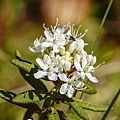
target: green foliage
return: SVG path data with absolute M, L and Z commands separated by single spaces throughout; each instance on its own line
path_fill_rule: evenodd
M 108 108 L 108 106 L 104 105 L 94 104 L 87 102 L 81 100 L 76 98 L 73 98 L 74 102 L 74 103 L 79 104 L 83 107 L 82 108 L 93 111 L 98 112 L 105 112 Z
M 16 51 L 15 56 L 16 54 L 16 59 L 12 59 L 11 62 L 14 65 L 18 67 L 20 72 L 23 77 L 35 90 L 30 90 L 17 94 L 7 91 L 3 89 L 0 89 L 0 97 L 5 100 L 16 105 L 23 107 L 28 109 L 25 114 L 24 116 L 24 120 L 31 118 L 34 113 L 38 113 L 40 115 L 40 119 L 42 119 L 48 117 L 48 120 L 57 120 L 61 119 L 65 117 L 65 119 L 70 120 L 74 117 L 76 119 L 85 120 L 89 120 L 88 116 L 85 110 L 84 109 L 90 110 L 98 112 L 106 111 L 107 107 L 106 106 L 89 103 L 81 100 L 74 97 L 73 98 L 69 98 L 65 95 L 60 95 L 58 89 L 54 87 L 49 93 L 44 83 L 40 80 L 36 80 L 33 75 L 34 73 L 38 71 L 39 67 L 34 64 L 28 61 L 24 60 L 23 59 L 19 51 Z M 65 116 L 64 112 L 61 112 L 54 108 L 54 105 L 58 102 L 56 101 L 61 101 L 66 104 L 66 103 L 72 107 L 75 112 L 72 116 L 70 113 L 67 113 Z M 91 83 L 85 83 L 85 88 L 80 90 L 81 92 L 89 94 L 94 94 L 97 92 L 96 90 Z M 40 109 L 38 105 L 35 103 L 40 101 L 43 100 L 44 100 L 42 109 Z M 42 112 L 44 110 L 47 112 Z
M 33 103 L 27 103 L 29 104 L 22 103 L 24 104 L 20 103 L 17 103 L 13 101 L 12 101 L 15 96 L 16 98 L 16 94 L 5 90 L 4 89 L 0 89 L 0 97 L 5 100 L 11 103 L 19 106 L 25 108 L 29 109 L 33 109 L 35 111 L 39 111 L 40 109 L 37 104 Z
M 59 115 L 56 109 L 52 107 L 51 106 L 48 114 L 48 120 L 60 120 Z
M 18 103 L 25 103 L 23 104 L 29 103 L 33 103 L 44 99 L 46 95 L 46 93 L 42 93 L 41 91 L 37 90 L 31 90 L 24 92 L 17 95 L 12 99 L 13 102 Z
M 0 97 L 5 100 L 7 101 L 11 101 L 16 95 L 16 94 L 5 90 L 0 88 Z
M 13 59 L 12 58 L 11 63 L 23 70 L 29 73 L 34 73 L 36 71 L 32 71 L 32 69 L 35 70 L 35 65 L 30 63 L 31 62 L 23 61 L 24 60 L 19 61 L 18 59 Z
M 70 105 L 80 118 L 83 118 L 85 120 L 89 120 L 88 116 L 84 109 L 82 108 L 81 104 L 77 104 L 76 102 L 69 102 Z
M 46 87 L 43 83 L 42 81 L 38 80 L 35 79 L 33 75 L 33 73 L 37 72 L 39 68 L 34 64 L 25 60 L 23 60 L 21 55 L 19 51 L 17 49 L 15 53 L 17 59 L 12 59 L 11 62 L 12 64 L 18 67 L 20 72 L 23 77 L 33 88 L 43 91 L 48 92 L 47 88 Z
M 19 51 L 17 50 L 15 54 L 16 58 L 17 59 L 12 59 L 11 62 L 13 65 L 17 66 L 20 72 L 23 77 L 34 89 L 35 90 L 30 90 L 17 94 L 13 93 L 9 91 L 3 90 L 5 89 L 0 89 L 0 97 L 5 100 L 11 103 L 27 109 L 27 110 L 24 116 L 23 120 L 26 120 L 32 117 L 34 113 L 38 113 L 39 115 L 39 120 L 47 119 L 50 120 L 60 120 L 64 119 L 69 120 L 75 119 L 73 120 L 89 120 L 88 114 L 87 113 L 84 109 L 90 110 L 96 112 L 103 112 L 107 110 L 106 114 L 104 118 L 106 118 L 106 117 L 111 109 L 111 108 L 113 104 L 108 107 L 104 105 L 101 105 L 89 103 L 81 100 L 74 97 L 73 98 L 69 98 L 65 95 L 61 95 L 59 92 L 59 85 L 53 84 L 56 86 L 49 92 L 47 88 L 41 80 L 36 80 L 34 77 L 34 73 L 38 71 L 39 69 L 39 67 L 33 63 L 30 62 L 23 59 Z M 74 111 L 73 113 L 66 113 L 66 115 L 63 111 L 59 111 L 55 106 L 59 101 L 59 104 L 61 100 L 64 103 L 69 105 Z M 83 93 L 81 94 L 86 93 L 90 95 L 97 93 L 96 89 L 95 88 L 91 83 L 87 82 L 86 82 L 83 89 L 81 89 L 79 90 Z M 102 22 L 98 31 L 98 33 L 92 47 L 90 52 L 92 52 L 98 39 L 102 29 L 108 13 L 113 1 L 114 0 L 111 0 L 109 5 Z M 41 109 L 36 103 L 40 101 L 43 101 L 43 106 Z M 120 89 L 118 93 L 118 94 L 113 101 L 114 102 L 118 97 L 120 93 Z
M 71 113 L 67 113 L 67 119 L 65 120 L 84 120 L 81 118 L 76 114 Z
M 79 90 L 82 91 L 83 93 L 92 94 L 90 95 L 95 94 L 97 93 L 97 92 L 94 86 L 89 82 L 87 83 L 85 83 L 85 85 L 86 89 Z
M 47 108 L 51 106 L 52 106 L 53 103 L 58 92 L 58 90 L 54 88 L 51 90 L 52 94 L 48 94 L 44 102 L 43 107 L 43 108 Z

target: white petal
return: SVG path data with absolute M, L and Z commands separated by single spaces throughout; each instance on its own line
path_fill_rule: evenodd
M 36 73 L 34 73 L 34 77 L 37 79 L 42 78 L 47 75 L 47 72 L 43 71 L 39 71 Z
M 92 65 L 94 65 L 96 62 L 96 56 L 94 56 L 92 61 Z
M 33 52 L 37 53 L 37 49 L 36 49 L 33 47 L 29 47 L 29 49 L 32 53 Z
M 76 82 L 72 85 L 77 89 L 81 89 L 84 85 L 85 84 L 81 81 L 74 81 Z
M 60 66 L 56 66 L 54 70 L 54 72 L 59 73 L 57 72 L 62 72 L 63 70 L 64 69 Z
M 68 82 L 68 79 L 66 75 L 67 74 L 61 73 L 58 74 L 59 79 L 65 82 Z
M 65 94 L 67 91 L 68 84 L 67 83 L 63 83 L 65 84 L 62 84 L 60 88 L 60 92 L 61 94 Z
M 59 36 L 61 35 L 62 31 L 62 29 L 61 28 L 57 28 L 56 31 L 56 35 Z
M 43 60 L 39 58 L 37 58 L 36 61 L 43 70 L 47 70 L 48 68 L 48 66 L 44 64 Z
M 76 41 L 74 41 L 70 44 L 69 49 L 69 51 L 71 54 L 74 50 L 76 46 Z
M 53 46 L 53 50 L 55 53 L 59 52 L 59 47 L 56 45 Z
M 34 42 L 34 45 L 35 47 L 40 45 L 40 43 L 37 37 Z
M 51 41 L 53 41 L 54 36 L 53 35 L 48 29 L 45 29 L 44 33 L 47 39 Z
M 57 79 L 57 74 L 51 72 L 47 74 L 49 75 L 48 76 L 49 80 L 56 81 Z
M 69 71 L 71 68 L 71 62 L 67 61 L 66 60 L 63 67 L 65 71 Z
M 88 72 L 87 70 L 88 74 L 89 72 L 93 72 L 94 71 L 94 67 L 93 66 L 89 66 L 88 68 Z
M 64 46 L 66 44 L 66 40 L 62 40 L 58 42 L 57 45 L 60 46 Z
M 79 73 L 81 74 L 81 78 L 84 79 L 85 77 L 85 73 L 83 72 Z
M 68 88 L 68 90 L 67 94 L 70 99 L 72 97 L 74 92 L 74 88 L 70 85 Z
M 83 50 L 84 46 L 84 41 L 82 39 L 78 39 L 77 41 L 76 39 L 76 47 L 78 51 Z
M 51 59 L 46 53 L 44 56 L 44 63 L 48 65 L 51 65 Z
M 47 42 L 48 41 L 44 42 L 43 41 L 42 46 L 46 47 L 49 47 L 53 45 L 53 43 L 49 41 Z
M 83 55 L 82 65 L 83 69 L 87 64 L 87 59 L 86 55 Z
M 78 80 L 81 76 L 80 72 L 77 72 L 77 71 L 73 73 L 73 76 L 75 76 L 75 79 Z
M 91 82 L 96 83 L 98 82 L 97 78 L 92 76 L 91 73 L 86 73 L 86 75 Z
M 82 70 L 80 63 L 80 56 L 78 55 L 77 54 L 74 60 L 74 64 L 77 70 L 80 71 Z

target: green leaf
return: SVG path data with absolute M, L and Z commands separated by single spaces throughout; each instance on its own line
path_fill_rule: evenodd
M 23 77 L 30 85 L 36 89 L 37 89 L 48 92 L 47 88 L 46 87 L 43 83 L 43 82 L 34 78 L 33 74 L 37 72 L 39 68 L 39 67 L 32 63 L 28 61 L 22 59 L 21 55 L 19 51 L 16 51 L 16 58 L 18 59 L 12 59 L 11 62 L 13 64 L 19 68 L 20 72 Z
M 0 89 L 0 97 L 5 100 L 7 101 L 11 101 L 16 95 L 16 94 L 5 90 L 1 88 Z
M 31 109 L 36 111 L 40 111 L 40 109 L 37 104 L 33 103 L 26 104 L 16 103 L 11 100 L 16 96 L 16 94 L 5 90 L 0 88 L 0 97 L 5 100 L 11 103 L 19 106 L 24 108 Z
M 46 95 L 46 93 L 44 93 L 38 90 L 30 90 L 25 92 L 24 92 L 17 95 L 15 96 L 17 97 L 15 97 L 11 100 L 15 103 L 25 103 L 23 104 L 28 103 L 33 103 L 44 99 Z
M 32 63 L 28 61 L 22 59 L 21 54 L 17 49 L 15 52 L 15 55 L 17 59 L 12 59 L 11 62 L 13 64 L 19 68 L 20 72 L 23 77 L 30 85 L 36 89 L 37 89 L 48 92 L 47 88 L 46 87 L 43 83 L 42 81 L 38 80 L 35 79 L 33 75 L 34 73 L 38 71 L 39 67 Z
M 85 85 L 86 89 L 81 89 L 80 91 L 84 92 L 82 93 L 92 94 L 96 94 L 97 92 L 94 86 L 89 83 L 85 83 Z
M 60 120 L 59 115 L 56 109 L 52 107 L 50 107 L 50 110 L 48 116 L 48 120 Z
M 107 110 L 108 106 L 104 105 L 96 104 L 94 104 L 84 101 L 81 100 L 73 97 L 72 99 L 73 99 L 75 103 L 80 104 L 82 108 L 93 111 L 98 112 L 103 112 Z
M 21 59 L 21 61 L 17 59 L 12 59 L 10 60 L 12 64 L 16 66 L 29 73 L 32 73 L 37 72 L 38 68 L 35 64 L 29 62 Z
M 44 102 L 43 107 L 43 108 L 47 108 L 51 106 L 54 101 L 58 91 L 56 88 L 54 88 L 51 90 L 52 94 L 48 94 Z
M 67 113 L 67 119 L 65 120 L 85 120 L 81 118 L 76 114 L 70 113 Z
M 23 59 L 22 58 L 22 56 L 19 50 L 15 50 L 15 57 L 19 60 Z
M 69 104 L 77 114 L 78 116 L 84 120 L 89 120 L 88 116 L 84 109 L 82 108 L 81 104 L 78 103 L 73 101 L 74 102 L 68 102 Z
M 45 91 L 43 92 L 48 92 L 47 88 L 46 87 L 41 80 L 36 80 L 33 75 L 29 74 L 25 71 L 24 71 L 21 69 L 19 69 L 21 74 L 26 81 L 34 88 L 38 90 Z

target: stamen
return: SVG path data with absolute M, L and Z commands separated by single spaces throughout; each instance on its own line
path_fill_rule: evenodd
M 78 33 L 81 27 L 81 26 L 80 24 L 76 32 L 76 37 Z
M 101 63 L 97 66 L 96 66 L 94 70 L 101 66 L 102 65 L 106 63 L 104 62 Z
M 83 35 L 80 36 L 80 38 L 83 38 L 86 34 L 88 31 L 89 30 L 85 30 L 85 33 L 84 31 Z
M 54 30 L 57 30 L 55 29 L 59 26 L 58 22 L 58 18 L 56 18 L 56 23 L 54 27 Z
M 74 28 L 75 24 L 73 24 L 71 30 L 71 31 L 74 35 Z

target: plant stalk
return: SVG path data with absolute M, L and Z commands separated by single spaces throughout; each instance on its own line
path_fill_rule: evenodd
M 101 120 L 105 120 L 107 117 L 112 108 L 114 104 L 118 98 L 120 94 L 120 88 L 117 93 L 110 104 L 107 110 Z
M 106 20 L 108 14 L 110 10 L 111 6 L 113 2 L 113 0 L 110 0 L 109 4 L 103 18 L 98 31 L 94 41 L 92 47 L 90 51 L 91 54 L 94 49 L 98 39 L 102 30 L 104 24 Z

